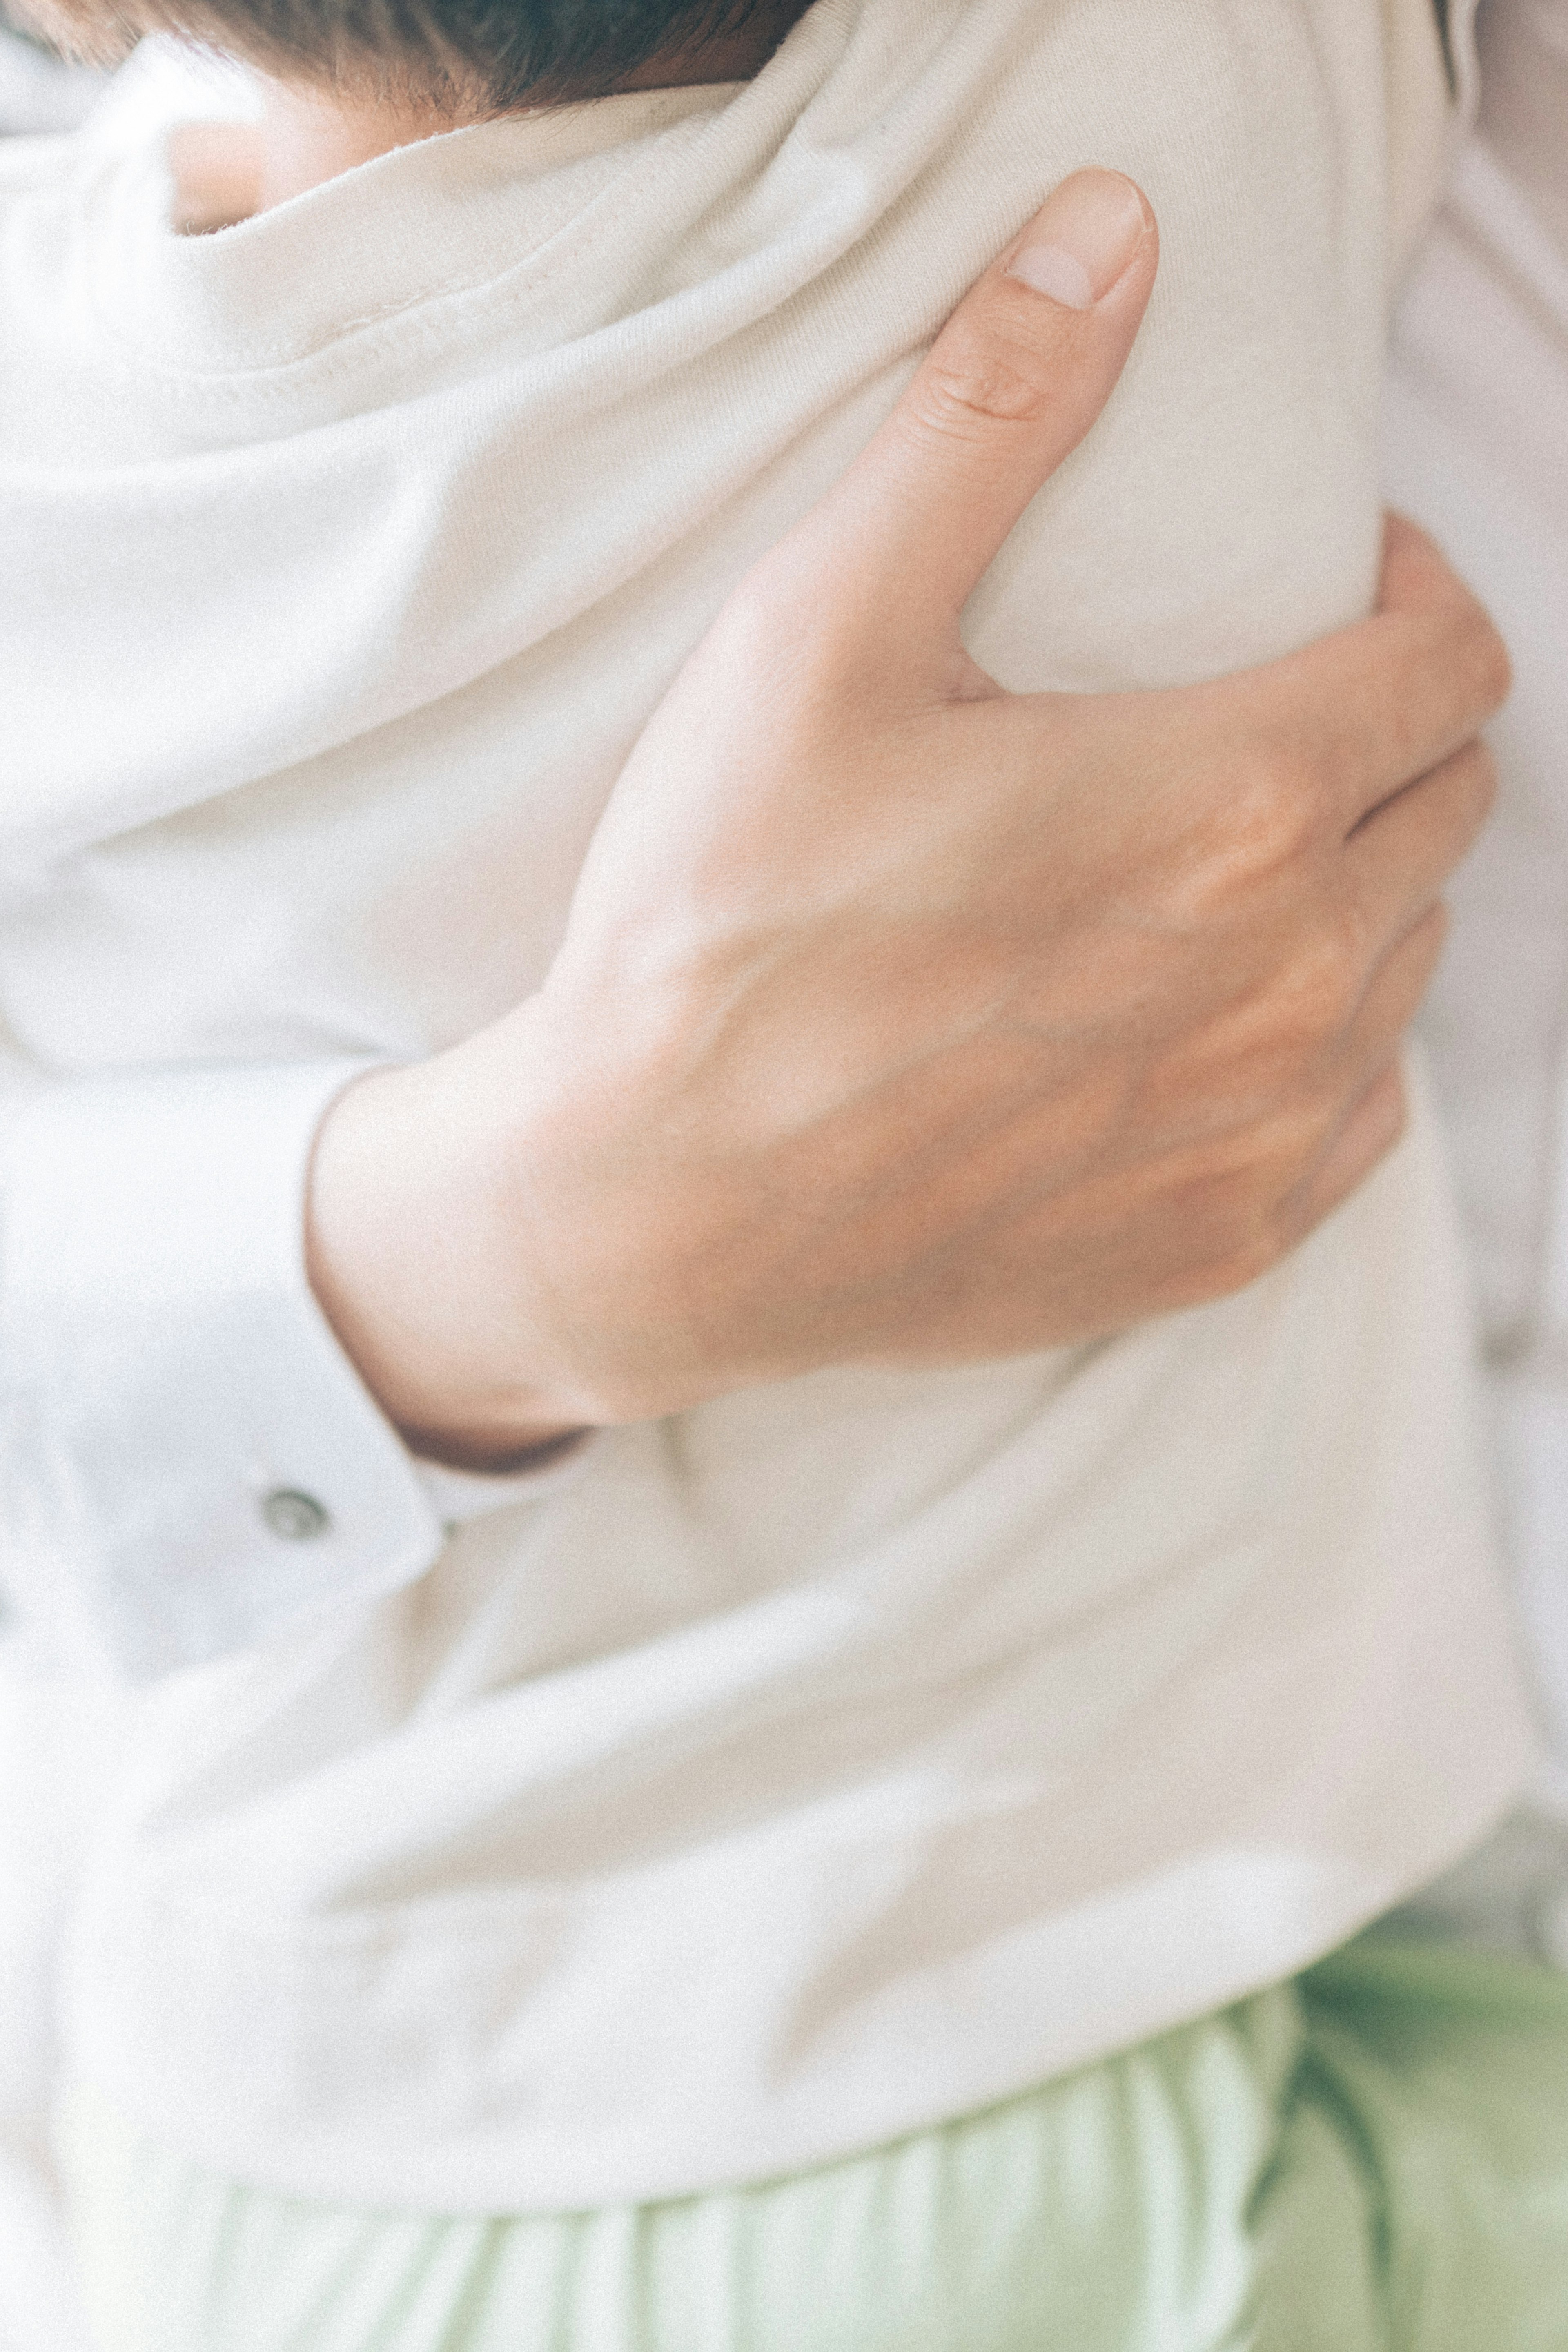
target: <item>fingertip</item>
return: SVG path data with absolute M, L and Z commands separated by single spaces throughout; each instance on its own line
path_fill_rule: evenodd
M 1420 526 L 1398 509 L 1390 508 L 1383 511 L 1383 550 L 1385 562 L 1397 561 L 1406 553 L 1426 550 L 1435 551 L 1435 543 Z
M 1456 571 L 1437 541 L 1409 519 L 1390 509 L 1385 516 L 1384 550 L 1376 611 L 1435 624 L 1450 680 L 1460 684 L 1474 724 L 1483 723 L 1508 700 L 1513 683 L 1511 656 L 1490 614 L 1469 583 Z
M 1472 614 L 1469 635 L 1475 673 L 1477 694 L 1491 716 L 1500 709 L 1511 695 L 1514 681 L 1512 660 L 1507 645 L 1485 607 L 1472 597 Z
M 1394 509 L 1385 511 L 1382 556 L 1377 606 L 1378 611 L 1443 608 L 1473 612 L 1486 618 L 1484 611 L 1473 591 L 1453 566 L 1438 542 L 1417 523 Z
M 1078 311 L 1092 308 L 1120 282 L 1156 231 L 1154 211 L 1137 183 L 1120 172 L 1088 166 L 1070 175 L 1054 191 L 1023 233 L 1004 274 L 1053 301 Z
M 872 602 L 898 615 L 902 642 L 940 643 L 947 664 L 961 607 L 1031 499 L 1092 426 L 1114 388 L 1141 324 L 1158 259 L 1154 215 L 1139 187 L 1123 173 L 1095 168 L 1071 173 L 957 305 L 884 424 L 810 520 L 816 541 L 853 530 L 858 577 L 898 582 L 898 595 Z

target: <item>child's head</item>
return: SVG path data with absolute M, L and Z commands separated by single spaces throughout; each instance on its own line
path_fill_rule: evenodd
M 28 14 L 50 39 L 79 55 L 112 60 L 146 32 L 175 32 L 223 54 L 238 56 L 285 79 L 333 86 L 453 116 L 498 115 L 523 105 L 601 93 L 634 84 L 656 62 L 685 65 L 765 20 L 781 34 L 804 9 L 803 0 L 33 0 Z

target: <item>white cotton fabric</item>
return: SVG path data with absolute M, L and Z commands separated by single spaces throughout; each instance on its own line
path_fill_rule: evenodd
M 1159 209 L 1166 257 L 1148 323 L 1106 417 L 1019 528 L 970 609 L 975 652 L 1009 685 L 1085 688 L 1198 678 L 1278 652 L 1364 611 L 1377 571 L 1379 383 L 1388 281 L 1441 160 L 1448 100 L 1426 0 L 821 0 L 754 85 L 566 108 L 405 149 L 231 231 L 179 238 L 159 149 L 40 145 L 0 156 L 0 431 L 6 457 L 0 625 L 11 751 L 0 826 L 0 999 L 36 1094 L 12 1149 L 11 1376 L 5 1477 L 30 1515 L 34 1613 L 61 1591 L 142 1674 L 225 1647 L 256 1645 L 166 1676 L 139 1699 L 81 1905 L 67 2011 L 71 2061 L 165 2143 L 224 2172 L 329 2199 L 471 2210 L 594 2204 L 779 2173 L 981 2105 L 1289 1972 L 1459 1852 L 1522 1785 L 1531 1761 L 1478 1475 L 1456 1242 L 1422 1096 L 1406 1147 L 1291 1263 L 1237 1298 L 1099 1346 L 944 1374 L 836 1370 L 597 1438 L 570 1465 L 437 1545 L 429 1497 L 322 1335 L 297 1277 L 298 1147 L 258 1196 L 238 1188 L 253 1285 L 229 1296 L 224 1202 L 181 1166 L 157 1110 L 77 1200 L 93 1291 L 47 1204 L 69 1121 L 150 1086 L 326 1088 L 345 1065 L 431 1051 L 504 1010 L 546 971 L 595 819 L 639 725 L 732 582 L 864 443 L 946 309 L 1058 178 L 1091 159 L 1133 172 Z M 346 1536 L 316 1590 L 269 1608 L 254 1502 L 323 1412 L 343 1458 L 315 1465 Z M 166 1237 L 131 1253 L 161 1271 L 120 1292 L 99 1242 L 133 1192 L 141 1222 L 197 1211 L 209 1286 L 182 1292 Z M 204 1622 L 154 1621 L 160 1560 L 205 1544 Z M 199 1460 L 183 1431 L 179 1339 L 127 1349 L 170 1297 L 202 1383 Z M 144 1562 L 121 1550 L 110 1500 L 144 1490 Z
M 1502 787 L 1494 820 L 1454 888 L 1455 929 L 1427 1023 L 1476 1265 L 1490 1363 L 1489 1386 L 1509 1538 L 1555 1762 L 1548 1801 L 1568 1806 L 1568 0 L 1489 0 L 1480 16 L 1483 103 L 1479 123 L 1400 314 L 1387 411 L 1391 493 L 1440 535 L 1494 612 L 1515 656 L 1515 693 L 1491 731 Z

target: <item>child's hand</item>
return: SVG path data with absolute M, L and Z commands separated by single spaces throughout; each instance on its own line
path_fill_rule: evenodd
M 655 1416 L 730 1389 L 834 1362 L 967 1360 L 1083 1339 L 1232 1290 L 1266 1270 L 1355 1187 L 1402 1131 L 1398 1049 L 1441 943 L 1440 893 L 1490 803 L 1490 766 L 1473 737 L 1507 690 L 1507 658 L 1485 615 L 1420 534 L 1391 523 L 1380 614 L 1269 668 L 1185 691 L 1098 697 L 1004 695 L 961 649 L 961 606 L 1025 504 L 1099 415 L 1136 334 L 1157 267 L 1155 223 L 1129 182 L 1089 173 L 1069 182 L 954 316 L 887 425 L 840 486 L 745 580 L 648 726 L 596 834 L 558 961 L 541 994 L 456 1051 L 352 1088 L 323 1129 L 315 1178 L 311 1259 L 319 1294 L 350 1350 L 393 1417 L 453 1459 L 497 1455 L 568 1425 Z

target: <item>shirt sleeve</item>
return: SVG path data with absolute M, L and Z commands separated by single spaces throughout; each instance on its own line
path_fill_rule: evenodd
M 195 1068 L 7 1087 L 0 1244 L 0 1581 L 20 1630 L 39 1629 L 50 1652 L 139 1681 L 265 1641 L 320 1612 L 387 1593 L 420 1576 L 435 1559 L 452 1522 L 530 1494 L 562 1468 L 509 1478 L 446 1480 L 423 1473 L 362 1384 L 315 1301 L 304 1270 L 303 1192 L 315 1132 L 329 1103 L 366 1064 L 324 1062 L 287 1067 Z

